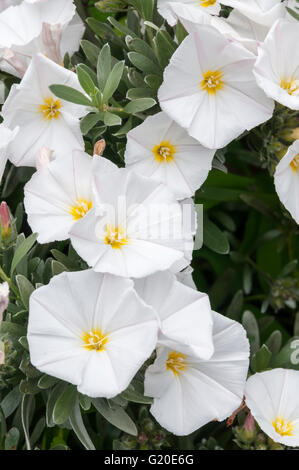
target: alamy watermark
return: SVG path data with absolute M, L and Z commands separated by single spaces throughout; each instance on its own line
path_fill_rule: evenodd
M 126 239 L 130 240 L 132 238 L 161 243 L 170 247 L 176 248 L 184 246 L 185 251 L 199 250 L 203 244 L 203 204 L 194 204 L 192 199 L 187 199 L 179 203 L 144 203 L 138 204 L 129 202 L 125 196 L 119 196 L 114 204 L 104 204 L 98 203 L 95 208 L 95 213 L 97 220 L 95 229 L 97 238 L 101 239 L 106 237 L 108 233 L 120 239 Z

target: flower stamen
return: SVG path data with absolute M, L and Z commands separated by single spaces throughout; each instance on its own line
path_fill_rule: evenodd
M 281 417 L 277 417 L 272 423 L 273 426 L 276 432 L 282 436 L 292 436 L 293 434 L 293 430 L 294 426 L 292 422 L 291 421 L 287 421 L 283 418 Z
M 106 226 L 105 244 L 109 245 L 114 249 L 121 249 L 123 246 L 128 244 L 128 239 L 127 239 L 124 231 L 122 228 L 114 226 L 110 224 Z
M 41 113 L 46 120 L 57 119 L 58 119 L 61 113 L 60 112 L 62 105 L 60 100 L 55 100 L 51 97 L 44 99 L 44 104 L 40 105 L 39 108 L 40 113 Z
M 222 80 L 223 74 L 221 71 L 217 70 L 213 71 L 209 70 L 203 74 L 203 79 L 201 82 L 201 89 L 206 91 L 211 95 L 215 95 L 217 91 L 222 89 L 223 87 L 223 82 Z
M 282 79 L 280 85 L 282 89 L 286 90 L 289 95 L 297 95 L 299 91 L 299 80 L 295 79 L 292 79 L 288 80 Z
M 94 350 L 98 352 L 105 350 L 105 345 L 107 344 L 108 340 L 108 336 L 103 334 L 101 330 L 95 328 L 88 332 L 84 333 L 82 337 L 83 342 L 86 343 L 82 346 L 84 347 L 90 351 Z
M 170 351 L 172 352 L 169 352 L 168 358 L 166 362 L 166 368 L 167 370 L 171 370 L 175 376 L 177 376 L 184 370 L 185 370 L 187 366 L 186 361 L 186 357 L 184 354 L 174 351 Z
M 200 2 L 200 6 L 202 7 L 206 7 L 204 8 L 214 5 L 216 2 L 216 0 L 199 0 Z
M 168 163 L 172 161 L 176 152 L 176 147 L 172 145 L 169 141 L 162 141 L 162 142 L 154 147 L 152 151 L 153 152 L 155 156 L 155 160 L 159 163 L 163 163 L 167 162 Z
M 76 204 L 70 208 L 70 212 L 74 219 L 74 220 L 78 220 L 85 216 L 88 211 L 92 208 L 92 203 L 91 201 L 87 201 L 84 199 L 78 199 L 76 202 Z
M 298 172 L 299 170 L 299 154 L 297 154 L 291 162 L 290 165 L 292 169 L 294 172 Z

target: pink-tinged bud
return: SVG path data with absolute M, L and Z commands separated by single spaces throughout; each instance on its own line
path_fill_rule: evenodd
M 95 155 L 102 156 L 106 147 L 106 141 L 104 139 L 100 139 L 102 140 L 97 141 L 94 146 L 94 150 L 93 154 Z
M 249 412 L 244 423 L 244 429 L 247 431 L 254 431 L 255 429 L 255 421 L 251 413 Z
M 6 48 L 3 53 L 2 55 L 2 59 L 4 60 L 16 70 L 20 76 L 21 77 L 23 77 L 27 69 L 27 65 L 25 61 L 21 58 L 21 56 L 10 49 Z
M 4 364 L 5 363 L 5 359 L 4 344 L 1 340 L 0 343 L 0 366 Z
M 11 218 L 10 212 L 6 202 L 3 201 L 0 206 L 0 216 L 1 222 L 2 238 L 3 240 L 7 240 L 11 235 L 12 231 Z
M 36 161 L 36 166 L 37 170 L 39 170 L 50 163 L 53 152 L 53 151 L 45 147 L 43 147 L 39 150 Z
M 61 56 L 60 48 L 63 28 L 62 24 L 52 25 L 48 23 L 43 23 L 42 30 L 42 37 L 44 48 L 44 53 L 47 57 L 55 62 L 60 65 L 63 65 L 63 60 Z
M 9 286 L 7 282 L 4 282 L 0 284 L 0 325 L 1 323 L 3 318 L 3 314 L 6 309 L 7 309 L 9 301 Z

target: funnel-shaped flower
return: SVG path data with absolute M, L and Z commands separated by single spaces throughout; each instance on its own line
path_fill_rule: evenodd
M 185 130 L 179 126 L 170 118 L 162 112 L 147 118 L 141 125 L 130 131 L 127 135 L 127 145 L 125 155 L 125 159 L 127 167 L 137 173 L 154 179 L 167 185 L 177 198 L 181 199 L 193 196 L 195 192 L 203 183 L 212 167 L 212 162 L 215 151 L 203 147 L 196 140 L 189 136 Z
M 93 158 L 81 151 L 74 151 L 68 153 L 62 158 L 53 161 L 39 169 L 25 186 L 24 190 L 25 194 L 24 205 L 28 218 L 28 222 L 33 232 L 38 233 L 38 239 L 39 243 L 46 243 L 69 238 L 69 231 L 76 222 L 86 215 L 93 205 L 92 196 L 92 176 L 94 172 L 104 172 L 106 168 L 115 167 L 110 161 L 102 157 L 94 156 Z
M 211 308 L 208 296 L 183 284 L 176 279 L 176 276 L 168 272 L 164 272 L 154 274 L 145 278 L 135 281 L 135 288 L 140 297 L 149 305 L 153 307 L 159 319 L 160 327 L 160 333 L 158 339 L 158 345 L 162 345 L 189 354 L 194 355 L 202 359 L 210 359 L 214 351 L 212 336 L 213 321 Z
M 295 221 L 299 224 L 299 140 L 296 140 L 289 148 L 287 152 L 280 161 L 277 166 L 274 176 L 274 180 L 276 191 L 282 203 L 290 213 Z
M 287 446 L 297 447 L 299 444 L 299 401 L 298 397 L 299 375 L 298 371 L 277 368 L 269 371 L 255 374 L 248 379 L 246 386 L 245 393 L 246 403 L 255 419 L 263 431 L 272 439 Z
M 0 14 L 0 67 L 1 69 L 17 76 L 22 77 L 30 63 L 31 57 L 37 53 L 41 53 L 61 65 L 64 56 L 67 51 L 71 55 L 79 48 L 79 44 L 84 32 L 84 25 L 76 13 L 75 6 L 72 0 L 43 0 L 35 1 L 25 0 L 19 5 L 7 9 Z
M 10 127 L 18 125 L 20 129 L 11 146 L 10 159 L 15 166 L 35 166 L 39 150 L 44 147 L 54 151 L 54 158 L 59 158 L 75 149 L 83 149 L 84 145 L 79 123 L 79 118 L 86 114 L 86 108 L 56 98 L 48 88 L 53 84 L 63 84 L 82 91 L 75 73 L 65 69 L 39 53 L 33 59 L 20 84 L 12 87 L 8 97 L 2 109 L 2 114 L 5 126 Z
M 275 23 L 268 34 L 266 39 L 259 49 L 258 56 L 254 69 L 254 73 L 258 84 L 268 96 L 290 109 L 299 110 L 299 52 L 298 48 L 294 48 L 294 45 L 298 39 L 299 33 L 299 25 L 297 21 L 294 22 L 287 19 L 281 19 Z M 292 51 L 292 54 L 285 52 Z
M 41 287 L 31 294 L 28 331 L 28 338 L 31 362 L 37 368 L 45 373 L 77 385 L 80 392 L 91 397 L 113 397 L 126 389 L 135 374 L 151 354 L 156 344 L 157 336 L 157 324 L 153 310 L 138 297 L 130 280 L 108 275 L 97 274 L 90 270 L 79 272 L 63 273 L 53 278 L 48 286 Z
M 186 37 L 173 55 L 164 73 L 164 81 L 158 93 L 161 107 L 166 113 L 180 125 L 186 129 L 188 133 L 206 147 L 211 148 L 222 148 L 245 131 L 250 129 L 268 120 L 272 115 L 274 107 L 274 102 L 266 97 L 256 84 L 253 69 L 255 56 L 238 44 L 227 39 L 212 26 L 197 26 L 196 31 Z
M 78 253 L 95 271 L 104 272 L 127 277 L 143 277 L 152 273 L 169 269 L 176 261 L 182 261 L 185 255 L 193 246 L 193 236 L 196 228 L 190 223 L 194 210 L 190 204 L 185 207 L 189 210 L 188 215 L 184 213 L 182 207 L 165 185 L 159 183 L 150 178 L 143 177 L 127 169 L 116 169 L 109 173 L 109 178 L 104 174 L 95 174 L 94 181 L 93 201 L 94 206 L 83 219 L 79 220 L 71 229 L 70 234 L 72 245 Z
M 249 345 L 244 328 L 238 323 L 214 312 L 214 326 L 213 337 L 215 352 L 209 360 L 202 360 L 193 355 L 183 353 L 175 349 L 165 348 L 158 349 L 156 362 L 147 369 L 145 377 L 145 394 L 155 398 L 150 410 L 154 417 L 164 428 L 177 435 L 188 435 L 200 427 L 215 419 L 221 421 L 228 417 L 238 408 L 242 401 L 248 369 L 249 359 Z

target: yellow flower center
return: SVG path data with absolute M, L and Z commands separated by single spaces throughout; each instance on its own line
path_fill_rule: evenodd
M 202 90 L 204 90 L 208 92 L 208 94 L 215 95 L 217 91 L 222 89 L 223 87 L 223 82 L 222 80 L 223 74 L 222 72 L 218 70 L 212 71 L 209 70 L 203 74 L 203 79 L 201 82 L 201 86 Z
M 282 79 L 280 85 L 282 89 L 286 90 L 289 95 L 292 95 L 297 94 L 295 93 L 299 91 L 299 80 L 295 79 L 292 79 L 288 80 Z
M 172 145 L 169 141 L 162 141 L 161 143 L 155 146 L 152 150 L 155 156 L 155 160 L 160 163 L 169 162 L 171 162 L 174 158 L 174 156 L 176 152 L 176 147 Z
M 86 332 L 82 335 L 82 339 L 84 343 L 84 347 L 90 351 L 94 350 L 98 352 L 105 350 L 105 345 L 107 344 L 108 340 L 108 336 L 103 334 L 101 330 L 95 328 L 90 331 L 91 332 Z
M 105 244 L 109 245 L 114 249 L 121 249 L 122 247 L 123 246 L 128 244 L 128 240 L 126 237 L 125 232 L 122 228 L 114 226 L 110 224 L 106 226 Z
M 78 200 L 77 200 L 75 205 L 70 208 L 70 212 L 74 219 L 74 220 L 78 220 L 85 216 L 88 211 L 92 208 L 92 203 L 91 201 L 87 201 L 84 199 L 80 199 Z
M 294 426 L 292 422 L 288 421 L 281 417 L 277 417 L 272 423 L 273 426 L 276 432 L 282 436 L 292 436 L 293 434 L 293 430 Z
M 299 154 L 297 154 L 291 162 L 290 165 L 293 171 L 296 172 L 299 170 Z
M 216 0 L 199 0 L 200 2 L 200 6 L 205 7 L 205 8 L 213 5 L 216 3 Z
M 58 100 L 55 100 L 51 97 L 44 99 L 44 104 L 40 105 L 39 108 L 40 113 L 41 113 L 46 120 L 57 119 L 58 119 L 60 115 L 60 111 L 59 111 L 62 106 L 61 101 L 57 99 Z
M 184 354 L 174 351 L 170 351 L 172 352 L 169 352 L 168 358 L 166 362 L 166 368 L 167 370 L 171 370 L 175 376 L 179 375 L 182 371 L 186 369 L 187 365 L 186 364 L 186 357 Z

